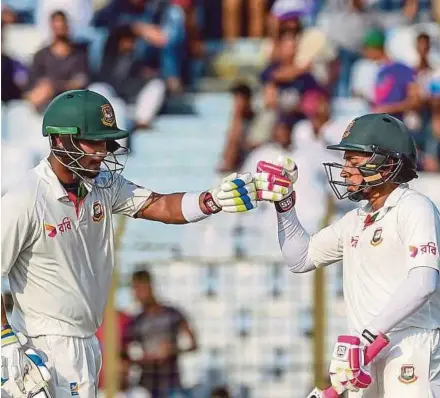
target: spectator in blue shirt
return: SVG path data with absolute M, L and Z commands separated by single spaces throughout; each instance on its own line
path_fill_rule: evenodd
M 378 113 L 387 113 L 391 114 L 395 117 L 402 119 L 404 114 L 409 111 L 418 110 L 420 106 L 420 100 L 417 96 L 410 94 L 417 91 L 412 89 L 415 85 L 415 81 L 416 75 L 415 70 L 404 64 L 391 60 L 387 55 L 385 49 L 385 35 L 383 31 L 375 28 L 366 35 L 364 43 L 364 53 L 366 57 L 376 62 L 379 66 L 379 68 L 375 83 L 375 90 L 373 104 L 373 110 Z
M 166 0 L 113 0 L 96 14 L 94 20 L 94 25 L 98 27 L 106 27 L 111 30 L 121 26 L 128 25 L 140 40 L 137 49 L 140 60 L 153 69 L 157 69 L 166 81 L 169 91 L 173 93 L 181 91 L 181 78 L 182 58 L 185 41 L 185 19 L 183 10 L 178 6 L 171 4 Z

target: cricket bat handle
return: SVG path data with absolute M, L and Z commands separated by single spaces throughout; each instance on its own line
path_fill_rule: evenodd
M 383 335 L 379 335 L 374 341 L 374 342 L 367 346 L 365 352 L 365 364 L 368 365 L 379 353 L 379 352 L 389 344 L 389 340 Z M 331 387 L 324 390 L 321 390 L 315 387 L 315 388 L 306 398 L 339 398 L 339 394 Z

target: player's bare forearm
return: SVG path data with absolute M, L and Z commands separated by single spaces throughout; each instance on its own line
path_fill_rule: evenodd
M 185 224 L 189 222 L 184 217 L 182 211 L 182 198 L 184 193 L 161 194 L 153 193 L 147 201 L 144 207 L 138 212 L 137 217 L 140 218 L 149 220 L 162 222 L 168 224 Z M 199 204 L 203 213 L 210 214 L 210 213 L 203 202 L 204 194 L 200 195 Z
M 389 114 L 407 112 L 412 110 L 416 110 L 420 107 L 421 103 L 420 99 L 414 98 L 409 98 L 399 102 L 381 105 L 378 106 L 374 109 L 376 113 L 391 113 Z
M 1 325 L 2 327 L 8 324 L 9 324 L 6 314 L 6 309 L 4 304 L 3 295 L 1 295 Z

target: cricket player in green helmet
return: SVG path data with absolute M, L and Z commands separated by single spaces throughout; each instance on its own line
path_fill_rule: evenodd
M 438 286 L 440 262 L 439 252 L 440 234 L 440 213 L 431 200 L 420 192 L 410 189 L 407 183 L 417 177 L 417 151 L 409 132 L 402 122 L 387 114 L 369 114 L 354 119 L 342 133 L 341 143 L 327 148 L 343 152 L 344 163 L 324 163 L 330 184 L 339 200 L 344 198 L 365 203 L 310 237 L 296 215 L 294 183 L 298 177 L 298 170 L 293 160 L 283 157 L 275 164 L 260 162 L 255 178 L 258 199 L 274 201 L 278 220 L 278 234 L 281 251 L 291 271 L 295 273 L 307 272 L 342 261 L 344 297 L 349 327 L 348 334 L 339 336 L 334 347 L 329 373 L 332 386 L 326 390 L 315 389 L 307 398 L 334 398 L 347 391 L 349 398 L 387 398 L 440 397 L 440 290 Z
M 89 184 L 95 184 L 102 187 L 109 186 L 115 182 L 115 177 L 123 170 L 125 162 L 121 163 L 119 159 L 128 153 L 128 149 L 121 147 L 117 140 L 128 138 L 128 132 L 118 128 L 112 106 L 106 98 L 92 91 L 80 90 L 68 92 L 59 96 L 52 101 L 44 115 L 43 122 L 43 136 L 49 137 L 51 156 L 57 160 L 61 167 L 65 168 L 67 172 L 71 172 L 78 178 Z M 101 178 L 96 178 L 102 172 Z
M 243 212 L 256 208 L 256 189 L 251 173 L 241 174 L 234 173 L 224 179 L 218 187 L 201 192 L 159 194 L 126 179 L 121 175 L 124 165 L 117 157 L 128 152 L 117 143 L 129 134 L 118 128 L 113 108 L 106 98 L 92 91 L 77 90 L 63 93 L 54 99 L 48 107 L 43 119 L 43 134 L 50 141 L 50 155 L 2 197 L 1 266 L 2 276 L 8 277 L 14 305 L 11 317 L 7 318 L 2 299 L 1 323 L 2 327 L 2 395 L 15 397 L 47 396 L 65 397 L 78 396 L 89 398 L 96 396 L 98 376 L 101 365 L 101 353 L 95 334 L 100 325 L 109 291 L 115 256 L 113 214 L 172 224 L 183 224 L 202 220 L 217 212 Z
M 336 163 L 324 163 L 330 184 L 338 199 L 347 198 L 356 202 L 368 199 L 373 187 L 378 187 L 388 182 L 394 185 L 405 183 L 417 177 L 417 151 L 414 140 L 407 131 L 406 127 L 400 120 L 388 115 L 379 116 L 372 114 L 353 120 L 346 129 L 339 144 L 327 146 L 331 150 L 343 151 L 347 154 L 361 153 L 370 157 L 364 162 L 353 166 L 358 170 L 362 180 L 358 182 L 351 181 L 349 174 L 344 169 L 344 165 Z M 341 181 L 334 173 L 339 174 L 346 181 Z M 345 192 L 341 192 L 341 187 L 346 187 Z

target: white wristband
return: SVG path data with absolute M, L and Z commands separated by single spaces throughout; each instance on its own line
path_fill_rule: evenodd
M 200 200 L 200 196 L 203 192 L 193 193 L 188 192 L 183 195 L 181 204 L 181 208 L 183 216 L 187 222 L 192 223 L 200 221 L 208 217 L 210 214 L 206 214 L 201 210 L 199 200 Z

